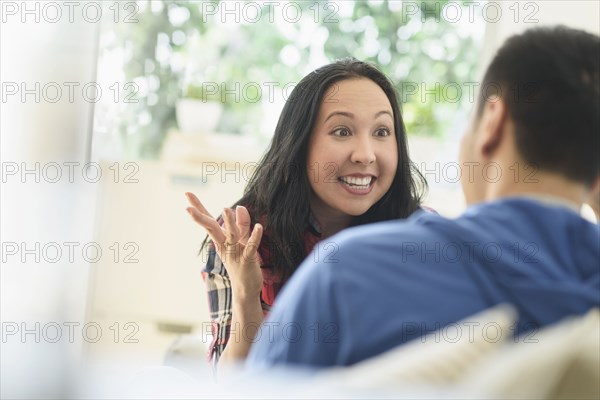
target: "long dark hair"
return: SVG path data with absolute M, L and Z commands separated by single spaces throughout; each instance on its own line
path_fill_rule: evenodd
M 398 151 L 398 165 L 392 185 L 385 195 L 365 213 L 352 219 L 351 226 L 393 219 L 406 218 L 419 208 L 422 196 L 427 187 L 426 181 L 409 160 L 405 130 L 394 86 L 386 76 L 374 66 L 351 57 L 324 66 L 314 71 L 301 80 L 291 93 L 282 111 L 269 148 L 263 156 L 246 188 L 243 197 L 234 205 L 243 205 L 249 209 L 253 224 L 260 220 L 265 226 L 265 237 L 271 257 L 270 266 L 280 271 L 284 277 L 290 276 L 306 256 L 304 237 L 309 218 L 311 189 L 307 172 L 308 145 L 324 94 L 336 82 L 353 78 L 367 78 L 379 85 L 386 95 L 392 107 Z

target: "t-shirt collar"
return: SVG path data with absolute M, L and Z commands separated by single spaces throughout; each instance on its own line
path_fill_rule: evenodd
M 572 211 L 579 214 L 581 210 L 581 208 L 578 204 L 574 202 L 561 197 L 551 195 L 534 193 L 524 193 L 517 196 L 531 199 L 547 205 L 554 206 L 561 206 L 571 210 Z

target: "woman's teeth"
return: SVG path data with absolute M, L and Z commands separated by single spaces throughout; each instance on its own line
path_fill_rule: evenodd
M 340 180 L 341 181 L 349 186 L 354 187 L 360 189 L 367 189 L 371 183 L 372 179 L 372 177 L 359 178 L 355 177 L 341 177 Z

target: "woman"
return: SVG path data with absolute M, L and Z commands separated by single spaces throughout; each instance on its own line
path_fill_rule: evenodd
M 394 87 L 384 74 L 371 65 L 354 59 L 345 59 L 322 67 L 303 78 L 292 92 L 282 111 L 269 149 L 262 159 L 235 210 L 225 208 L 220 222 L 212 218 L 195 195 L 186 193 L 192 206 L 187 209 L 193 219 L 207 230 L 210 237 L 209 257 L 204 273 L 209 295 L 214 339 L 208 356 L 215 362 L 220 358 L 238 360 L 245 358 L 259 326 L 282 286 L 318 241 L 325 239 L 347 227 L 390 219 L 405 218 L 420 208 L 421 195 L 427 184 L 421 174 L 413 168 L 408 156 L 405 131 Z

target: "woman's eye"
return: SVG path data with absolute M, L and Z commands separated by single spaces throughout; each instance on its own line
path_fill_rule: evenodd
M 332 133 L 336 136 L 344 137 L 349 136 L 350 136 L 350 131 L 346 128 L 338 128 Z
M 379 128 L 375 133 L 376 136 L 384 137 L 389 136 L 392 134 L 388 128 Z

